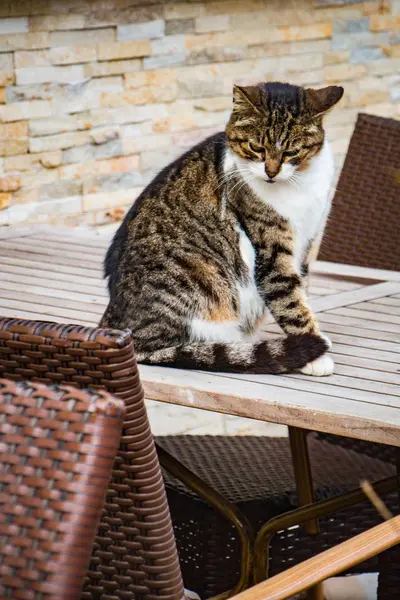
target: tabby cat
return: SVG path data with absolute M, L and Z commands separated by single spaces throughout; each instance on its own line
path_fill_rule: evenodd
M 110 301 L 101 322 L 102 327 L 131 328 L 139 362 L 173 367 L 244 373 L 282 373 L 297 370 L 316 376 L 333 373 L 333 360 L 326 354 L 330 341 L 320 333 L 319 326 L 306 301 L 304 280 L 311 258 L 316 255 L 330 208 L 329 194 L 333 172 L 333 158 L 323 130 L 323 116 L 342 98 L 343 88 L 334 86 L 316 90 L 275 82 L 246 87 L 234 86 L 232 112 L 225 131 L 208 138 L 163 169 L 142 193 L 130 210 L 113 239 L 105 260 L 105 275 L 109 280 Z M 286 336 L 264 341 L 256 337 L 268 309 Z

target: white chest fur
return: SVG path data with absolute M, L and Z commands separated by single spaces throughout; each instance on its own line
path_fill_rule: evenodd
M 303 172 L 296 173 L 292 180 L 286 181 L 278 181 L 271 185 L 262 179 L 264 166 L 262 163 L 254 164 L 244 160 L 228 151 L 225 160 L 225 172 L 237 166 L 241 169 L 248 167 L 250 176 L 248 179 L 249 185 L 257 196 L 272 207 L 289 222 L 294 231 L 295 241 L 295 266 L 299 271 L 305 253 L 310 241 L 316 238 L 323 229 L 330 210 L 330 191 L 334 170 L 333 158 L 329 144 L 326 140 L 321 152 L 312 159 L 309 168 Z M 254 177 L 256 167 L 260 170 L 260 177 Z
M 237 230 L 239 234 L 240 253 L 242 258 L 248 269 L 248 278 L 246 282 L 237 282 L 237 287 L 239 296 L 240 308 L 240 319 L 242 326 L 252 328 L 263 316 L 265 312 L 265 305 L 258 291 L 255 280 L 255 261 L 256 257 L 254 248 L 248 237 L 241 227 L 237 225 Z

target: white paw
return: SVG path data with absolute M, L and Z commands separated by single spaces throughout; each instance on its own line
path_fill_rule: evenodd
M 317 359 L 305 365 L 300 371 L 302 373 L 307 375 L 316 376 L 327 376 L 332 374 L 334 370 L 334 361 L 329 355 L 325 354 Z
M 321 337 L 325 340 L 328 345 L 328 350 L 331 350 L 332 348 L 332 342 L 328 336 L 322 333 L 320 333 L 320 337 Z

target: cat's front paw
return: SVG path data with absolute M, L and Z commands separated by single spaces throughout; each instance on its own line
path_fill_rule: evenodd
M 333 374 L 334 368 L 334 362 L 332 358 L 328 355 L 324 354 L 317 359 L 311 362 L 307 363 L 304 367 L 300 369 L 300 372 L 306 375 L 317 376 L 315 377 L 327 376 Z

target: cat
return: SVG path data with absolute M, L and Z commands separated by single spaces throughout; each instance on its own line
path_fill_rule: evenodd
M 306 301 L 305 280 L 310 260 L 316 256 L 330 208 L 330 188 L 334 170 L 332 154 L 323 129 L 323 117 L 343 96 L 343 87 L 331 86 L 321 89 L 307 89 L 285 83 L 270 82 L 246 87 L 234 86 L 232 111 L 226 130 L 203 141 L 161 171 L 133 204 L 115 235 L 105 259 L 105 276 L 108 280 L 110 302 L 99 325 L 103 327 L 131 329 L 138 361 L 142 363 L 225 372 L 274 374 L 297 371 L 313 375 L 327 375 L 333 373 L 334 363 L 328 353 L 330 341 L 322 333 Z M 286 335 L 279 338 L 261 341 L 255 337 L 268 310 Z

